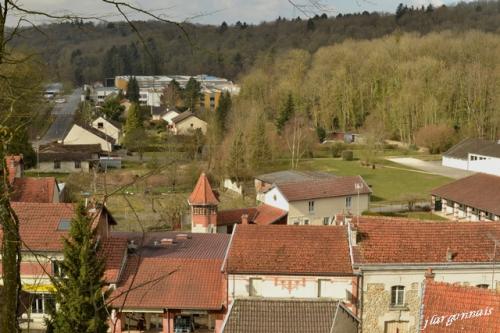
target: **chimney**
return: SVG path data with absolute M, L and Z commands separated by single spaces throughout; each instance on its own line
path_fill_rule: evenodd
M 184 233 L 179 233 L 181 234 L 177 234 L 176 237 L 177 240 L 186 240 L 191 238 L 192 237 L 188 234 Z
M 428 268 L 425 273 L 425 275 L 424 275 L 427 282 L 432 281 L 434 280 L 435 274 L 431 268 Z
M 446 254 L 446 260 L 449 262 L 453 261 L 454 257 L 455 257 L 456 253 L 455 253 L 449 248 L 448 247 Z
M 246 225 L 250 224 L 248 222 L 248 214 L 243 214 L 241 217 L 241 224 Z
M 162 238 L 160 241 L 161 245 L 165 247 L 166 247 L 174 243 L 174 239 L 170 238 Z
M 358 232 L 356 228 L 353 228 L 352 224 L 350 223 L 348 223 L 348 228 L 350 232 L 350 241 L 352 245 L 352 246 L 356 246 L 358 241 L 357 239 L 358 237 Z

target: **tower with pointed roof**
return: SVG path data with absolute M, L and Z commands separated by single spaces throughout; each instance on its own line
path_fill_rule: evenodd
M 195 187 L 188 199 L 188 202 L 191 208 L 191 214 L 192 232 L 197 233 L 217 233 L 217 208 L 219 201 L 213 191 L 205 173 L 202 173 L 199 178 Z

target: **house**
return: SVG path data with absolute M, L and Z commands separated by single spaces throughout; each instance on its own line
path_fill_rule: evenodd
M 203 134 L 206 134 L 207 128 L 207 123 L 195 115 L 190 111 L 186 111 L 171 119 L 171 123 L 170 128 L 171 132 L 175 135 L 192 135 L 195 130 L 200 129 Z
M 115 141 L 115 142 L 119 142 L 121 138 L 122 134 L 122 127 L 120 123 L 100 116 L 93 121 L 92 120 L 91 126 L 96 129 L 108 136 L 112 137 Z
M 342 302 L 329 299 L 277 299 L 250 298 L 246 299 L 236 299 L 231 305 L 223 326 L 222 333 L 261 333 L 276 332 L 299 333 L 358 333 L 359 320 L 352 313 Z
M 364 143 L 364 141 L 362 135 L 356 133 L 346 132 L 338 132 L 334 131 L 327 134 L 323 142 L 321 143 L 343 142 L 347 144 L 354 143 Z
M 422 295 L 423 295 L 420 307 L 420 315 L 419 332 L 432 333 L 473 332 L 481 333 L 496 332 L 500 332 L 500 291 L 487 289 L 473 286 L 467 286 L 455 284 L 435 282 L 433 279 L 433 275 L 431 271 L 423 286 Z
M 61 190 L 58 185 L 57 180 L 53 177 L 45 177 L 41 178 L 28 177 L 24 178 L 15 178 L 12 184 L 12 190 L 10 198 L 11 202 L 20 202 L 43 203 L 59 203 L 61 198 Z
M 146 329 L 167 333 L 177 332 L 183 322 L 193 321 L 196 326 L 219 333 L 227 307 L 226 277 L 220 270 L 231 236 L 224 234 L 190 234 L 175 232 L 154 232 L 143 235 L 138 233 L 124 233 L 128 240 L 131 251 L 124 272 L 116 289 L 111 296 L 113 308 L 122 310 L 121 312 L 113 311 L 112 324 L 115 333 L 126 332 L 129 327 L 136 328 L 137 321 L 133 319 L 144 316 Z
M 358 276 L 353 272 L 349 246 L 348 228 L 344 226 L 299 226 L 277 225 L 242 225 L 235 226 L 231 239 L 230 245 L 223 268 L 227 275 L 228 291 L 228 297 L 230 301 L 240 298 L 253 297 L 269 298 L 273 299 L 282 298 L 295 298 L 306 299 L 331 298 L 345 302 L 348 308 L 357 313 Z
M 62 142 L 65 145 L 85 145 L 98 144 L 101 146 L 101 150 L 107 152 L 111 152 L 115 144 L 118 142 L 112 137 L 91 126 L 85 125 L 80 125 L 74 124 L 70 130 L 65 136 Z
M 454 168 L 476 172 L 480 172 L 500 176 L 500 141 L 494 141 L 470 138 L 462 141 L 443 154 L 442 165 Z
M 166 121 L 168 125 L 172 125 L 172 120 L 179 115 L 180 115 L 180 112 L 178 110 L 174 109 L 167 109 L 167 111 L 162 114 L 161 118 L 165 121 Z
M 31 329 L 44 329 L 49 304 L 54 303 L 54 298 L 52 294 L 55 290 L 51 280 L 51 276 L 56 276 L 61 274 L 59 262 L 63 259 L 63 239 L 68 236 L 71 220 L 75 214 L 75 208 L 74 204 L 54 203 L 11 202 L 11 205 L 19 220 L 19 232 L 23 242 L 21 251 L 22 259 L 20 266 L 22 290 L 30 295 L 31 305 L 22 316 L 22 328 L 26 329 L 28 324 Z M 106 256 L 105 269 L 105 276 L 110 277 L 109 284 L 117 282 L 112 279 L 117 269 L 116 258 L 119 258 L 119 265 L 124 261 L 127 248 L 126 240 L 116 240 L 111 235 L 111 227 L 117 223 L 104 207 L 90 209 L 89 213 L 92 218 L 92 225 L 103 248 L 112 249 Z M 0 228 L 0 241 L 2 238 L 2 232 Z M 112 246 L 106 244 L 113 241 Z
M 286 220 L 287 212 L 271 206 L 263 204 L 255 207 L 218 211 L 218 207 L 219 201 L 216 194 L 213 190 L 205 173 L 202 173 L 199 178 L 195 187 L 188 199 L 188 203 L 191 209 L 191 230 L 195 233 L 232 233 L 233 227 L 237 224 L 285 224 Z
M 336 214 L 348 214 L 359 215 L 368 208 L 371 192 L 372 191 L 361 176 L 344 176 L 342 177 L 326 176 L 323 178 L 317 178 L 293 181 L 279 181 L 270 186 L 266 181 L 263 182 L 264 186 L 261 190 L 262 193 L 259 198 L 265 204 L 288 212 L 288 224 L 300 225 L 301 224 L 328 225 L 332 223 Z
M 62 172 L 66 173 L 79 172 L 88 172 L 95 167 L 98 166 L 100 153 L 102 153 L 100 144 L 69 144 L 51 143 L 46 145 L 40 145 L 39 150 L 37 154 L 38 158 L 38 169 L 42 172 Z
M 500 177 L 488 174 L 478 173 L 446 184 L 431 191 L 431 205 L 435 213 L 453 220 L 470 221 L 500 221 Z
M 402 219 L 382 217 L 368 217 L 362 216 L 349 223 L 350 244 L 353 257 L 353 267 L 360 277 L 361 311 L 360 317 L 363 324 L 363 332 L 373 333 L 406 332 L 417 332 L 420 319 L 419 313 L 422 300 L 422 285 L 431 268 L 435 282 L 458 283 L 465 285 L 496 289 L 500 288 L 500 276 L 495 273 L 495 266 L 499 263 L 494 261 L 495 244 L 500 238 L 500 224 L 488 222 L 443 222 Z M 455 296 L 450 301 L 456 300 Z

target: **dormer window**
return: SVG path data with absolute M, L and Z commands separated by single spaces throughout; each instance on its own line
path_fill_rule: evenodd
M 98 122 L 97 126 L 99 130 L 100 129 L 103 129 L 104 127 L 104 126 L 103 122 Z

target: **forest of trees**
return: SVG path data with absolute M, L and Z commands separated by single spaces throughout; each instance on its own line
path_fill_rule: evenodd
M 319 15 L 309 19 L 299 18 L 288 20 L 280 18 L 274 21 L 253 25 L 239 22 L 233 25 L 223 23 L 219 26 L 184 24 L 190 39 L 189 42 L 178 27 L 166 23 L 149 21 L 134 22 L 144 39 L 143 44 L 129 25 L 125 22 L 95 24 L 91 22 L 51 24 L 39 27 L 43 34 L 34 29 L 23 30 L 22 38 L 13 41 L 12 45 L 27 48 L 39 52 L 48 65 L 49 72 L 53 75 L 52 80 L 70 81 L 77 84 L 99 80 L 121 74 L 168 74 L 172 73 L 193 74 L 207 73 L 236 80 L 241 73 L 251 68 L 260 54 L 277 54 L 288 49 L 302 49 L 312 53 L 322 47 L 350 39 L 363 40 L 379 38 L 395 32 L 413 32 L 421 34 L 445 30 L 462 31 L 473 29 L 496 33 L 500 32 L 500 2 L 462 3 L 452 7 L 423 7 L 417 8 L 400 6 L 395 10 L 396 14 L 371 13 L 366 12 L 332 17 Z

